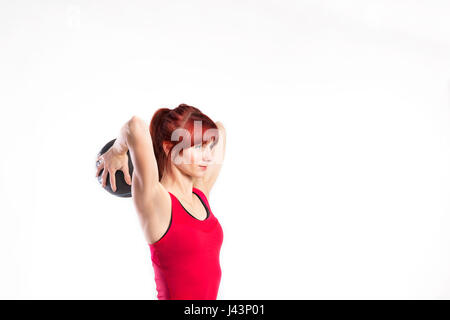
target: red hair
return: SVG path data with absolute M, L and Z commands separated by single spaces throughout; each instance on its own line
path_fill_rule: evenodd
M 165 108 L 161 108 L 156 111 L 151 119 L 149 129 L 153 144 L 153 148 L 158 167 L 160 181 L 166 168 L 170 167 L 172 149 L 180 141 L 172 141 L 171 139 L 173 132 L 177 129 L 184 129 L 190 133 L 191 140 L 189 142 L 185 141 L 183 142 L 192 146 L 200 143 L 204 144 L 210 141 L 211 139 L 205 137 L 204 132 L 209 129 L 219 129 L 215 123 L 215 122 L 197 108 L 186 104 L 180 104 L 179 106 L 173 109 Z M 198 136 L 194 136 L 194 121 L 201 121 L 201 127 L 202 133 L 199 141 Z M 169 146 L 169 152 L 167 155 L 163 147 L 163 142 L 167 142 Z M 215 139 L 214 143 L 217 143 L 216 139 L 219 136 L 214 136 L 210 137 Z

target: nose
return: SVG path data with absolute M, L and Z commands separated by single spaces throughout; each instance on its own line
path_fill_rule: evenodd
M 210 162 L 212 159 L 212 150 L 208 147 L 203 153 L 203 161 L 208 162 Z

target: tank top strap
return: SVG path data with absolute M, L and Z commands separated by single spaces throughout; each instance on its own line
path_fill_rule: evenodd
M 167 243 L 167 237 L 168 233 L 173 233 L 175 228 L 176 230 L 177 228 L 179 217 L 178 218 L 179 212 L 178 214 L 179 210 L 176 206 L 177 205 L 176 200 L 176 198 L 171 193 L 167 191 L 169 195 L 171 200 L 170 209 L 170 218 L 169 225 L 164 234 L 155 242 L 149 245 L 152 250 L 152 251 L 156 248 L 161 246 L 162 244 L 163 246 L 166 241 Z
M 209 211 L 211 214 L 212 215 L 213 215 L 207 198 L 205 194 L 199 189 L 195 187 L 193 187 L 193 189 L 194 193 L 195 193 L 199 196 L 200 196 L 203 201 L 207 206 Z
M 171 192 L 167 191 L 171 199 L 171 212 L 172 218 L 173 220 L 173 216 L 175 212 L 178 212 L 178 206 L 177 208 L 178 203 L 177 199 Z

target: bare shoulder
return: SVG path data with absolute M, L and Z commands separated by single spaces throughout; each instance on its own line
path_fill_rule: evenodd
M 171 205 L 171 198 L 168 192 L 163 185 L 159 182 L 158 182 L 153 190 L 151 196 L 150 194 L 151 202 L 150 208 L 156 211 L 160 210 L 161 209 L 170 209 Z
M 144 235 L 147 243 L 152 244 L 162 237 L 170 225 L 172 214 L 172 200 L 170 195 L 163 185 L 158 182 L 154 187 L 147 191 L 144 197 L 145 200 L 135 201 L 136 208 Z
M 203 179 L 196 179 L 195 178 L 193 187 L 197 188 L 198 189 L 204 194 L 208 201 L 209 203 L 209 197 L 210 189 L 208 186 L 208 184 L 205 184 Z
M 144 194 L 136 194 L 136 195 L 132 192 L 136 209 L 138 212 L 142 222 L 151 222 L 156 223 L 163 220 L 166 220 L 170 214 L 171 206 L 171 199 L 170 195 L 165 188 L 159 181 L 151 188 L 147 188 Z

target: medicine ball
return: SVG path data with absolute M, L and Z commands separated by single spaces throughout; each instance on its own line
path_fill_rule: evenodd
M 116 196 L 121 197 L 132 197 L 131 190 L 131 186 L 125 180 L 123 172 L 120 170 L 115 171 L 116 192 L 113 191 L 110 184 L 110 176 L 109 178 L 110 173 L 108 172 L 106 179 L 107 179 L 105 189 L 110 193 Z M 114 143 L 116 139 L 114 139 L 109 142 L 102 148 L 98 154 L 98 156 L 103 154 L 111 148 Z M 129 151 L 127 151 L 128 159 L 128 164 L 130 176 L 132 177 L 134 167 L 132 163 Z M 101 179 L 104 168 L 99 173 L 97 177 L 100 184 L 101 184 Z

